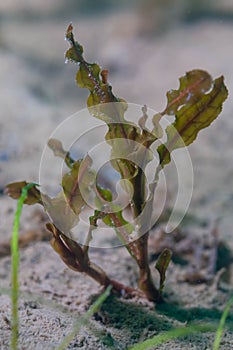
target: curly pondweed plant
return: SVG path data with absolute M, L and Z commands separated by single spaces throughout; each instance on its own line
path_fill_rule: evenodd
M 88 63 L 83 56 L 83 48 L 74 38 L 72 25 L 69 25 L 66 34 L 66 39 L 70 46 L 65 56 L 66 60 L 79 64 L 76 79 L 78 86 L 89 90 L 90 94 L 87 101 L 88 112 L 93 124 L 93 129 L 97 127 L 96 121 L 101 122 L 101 130 L 106 130 L 102 142 L 109 151 L 109 160 L 108 165 L 118 178 L 118 188 L 113 188 L 107 181 L 102 181 L 99 175 L 95 152 L 86 151 L 82 157 L 73 156 L 71 149 L 65 150 L 62 143 L 54 137 L 49 140 L 48 145 L 56 157 L 60 157 L 67 169 L 60 182 L 62 188 L 55 197 L 36 188 L 29 189 L 25 204 L 41 204 L 48 213 L 52 221 L 46 225 L 53 236 L 51 243 L 53 248 L 60 256 L 67 266 L 76 271 L 85 273 L 104 286 L 112 285 L 112 290 L 119 293 L 144 295 L 151 301 L 161 302 L 166 272 L 172 253 L 167 249 L 160 254 L 156 267 L 160 275 L 160 287 L 156 286 L 153 280 L 148 259 L 148 240 L 150 228 L 153 224 L 153 211 L 156 204 L 155 191 L 164 169 L 173 159 L 173 151 L 181 148 L 185 151 L 187 146 L 195 140 L 200 130 L 209 126 L 218 117 L 228 93 L 222 76 L 214 80 L 206 71 L 196 69 L 189 72 L 179 79 L 180 83 L 178 90 L 170 90 L 167 94 L 167 104 L 162 112 L 151 114 L 145 105 L 141 108 L 137 123 L 127 119 L 127 113 L 131 106 L 124 100 L 115 96 L 108 81 L 108 72 L 95 63 Z M 90 260 L 89 249 L 96 235 L 105 230 L 114 230 L 120 243 L 124 245 L 138 266 L 139 272 L 138 289 L 126 286 L 107 275 L 105 271 Z M 18 198 L 25 181 L 7 185 L 7 193 L 13 198 Z M 87 225 L 75 236 L 74 232 L 85 215 L 88 216 Z M 170 121 L 163 132 L 163 124 L 167 116 L 174 116 L 174 121 Z M 75 142 L 74 134 L 75 128 L 70 128 L 70 146 Z M 147 169 L 153 164 L 152 176 L 148 177 Z M 105 156 L 105 149 L 100 147 L 97 152 Z M 89 133 L 89 140 L 91 144 L 94 138 Z M 78 123 L 81 130 L 84 121 Z M 155 152 L 157 157 L 155 164 L 153 163 Z

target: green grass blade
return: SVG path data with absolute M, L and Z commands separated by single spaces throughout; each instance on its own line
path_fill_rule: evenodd
M 216 335 L 215 340 L 213 346 L 213 350 L 218 350 L 220 345 L 221 340 L 224 327 L 226 319 L 229 313 L 230 309 L 233 304 L 233 295 L 230 300 L 228 302 L 225 308 L 220 321 L 218 328 L 216 332 Z
M 108 285 L 108 288 L 99 297 L 86 313 L 75 322 L 73 326 L 73 330 L 66 336 L 60 344 L 58 348 L 58 350 L 63 350 L 67 349 L 68 345 L 79 332 L 81 328 L 81 327 L 86 325 L 93 314 L 97 312 L 105 300 L 106 300 L 110 293 L 110 291 L 112 287 Z
M 11 300 L 12 306 L 11 337 L 11 350 L 17 350 L 18 344 L 19 323 L 18 316 L 18 296 L 19 290 L 18 275 L 19 257 L 18 238 L 18 234 L 21 214 L 23 205 L 25 200 L 27 196 L 27 191 L 37 184 L 32 183 L 28 183 L 22 190 L 21 196 L 18 200 L 17 207 L 15 214 L 12 234 L 11 245 L 11 254 L 12 264 L 11 275 L 12 291 Z
M 145 341 L 137 344 L 129 349 L 130 350 L 148 350 L 153 348 L 154 350 L 154 346 L 157 346 L 166 342 L 172 339 L 189 335 L 199 332 L 208 332 L 216 330 L 216 326 L 208 324 L 203 324 L 205 325 L 196 325 L 179 328 L 173 329 L 166 332 L 162 334 L 157 335 L 152 338 Z

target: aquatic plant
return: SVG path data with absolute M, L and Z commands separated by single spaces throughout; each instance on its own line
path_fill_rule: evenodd
M 142 114 L 137 123 L 127 120 L 125 116 L 128 106 L 126 101 L 115 96 L 108 81 L 108 70 L 102 70 L 98 64 L 86 62 L 83 53 L 83 48 L 74 37 L 71 23 L 66 32 L 66 39 L 70 46 L 65 55 L 67 61 L 78 63 L 78 71 L 76 75 L 76 81 L 79 87 L 88 89 L 90 94 L 87 100 L 87 106 L 91 116 L 100 120 L 106 124 L 107 130 L 104 140 L 111 149 L 110 163 L 112 168 L 120 176 L 122 189 L 129 198 L 129 206 L 122 207 L 116 200 L 116 195 L 110 186 L 103 186 L 98 180 L 98 176 L 92 166 L 93 160 L 87 151 L 85 156 L 80 159 L 73 158 L 69 151 L 64 150 L 62 143 L 58 140 L 53 138 L 48 141 L 48 145 L 56 156 L 62 158 L 68 170 L 63 176 L 61 181 L 62 191 L 55 197 L 51 197 L 41 191 L 38 185 L 29 188 L 24 203 L 31 205 L 38 203 L 44 207 L 45 211 L 55 213 L 56 219 L 47 224 L 47 228 L 52 234 L 51 245 L 68 267 L 91 277 L 104 287 L 112 286 L 112 291 L 121 294 L 146 296 L 149 300 L 157 302 L 162 301 L 162 292 L 166 275 L 166 270 L 169 264 L 172 253 L 169 249 L 165 249 L 160 255 L 156 264 L 156 268 L 160 275 L 160 283 L 154 284 L 148 258 L 148 241 L 153 215 L 153 206 L 156 205 L 155 191 L 162 171 L 171 161 L 173 151 L 180 148 L 185 148 L 193 142 L 201 130 L 207 127 L 217 118 L 228 95 L 223 76 L 214 79 L 205 71 L 199 69 L 191 70 L 179 79 L 179 88 L 167 91 L 167 104 L 163 111 L 150 117 L 146 105 L 141 108 Z M 120 282 L 113 279 L 99 266 L 92 262 L 89 256 L 89 249 L 94 233 L 101 225 L 114 230 L 119 240 L 126 248 L 138 266 L 139 272 L 138 285 L 139 289 L 124 285 Z M 88 197 L 92 197 L 95 207 L 89 218 L 89 227 L 86 234 L 85 242 L 81 243 L 72 238 L 72 229 L 78 224 L 81 213 L 88 209 Z M 152 160 L 152 147 L 157 141 L 161 142 L 156 149 L 158 160 L 154 173 L 152 181 L 148 184 L 145 173 L 147 166 Z M 7 185 L 6 191 L 13 199 L 18 199 L 28 182 L 22 181 Z M 161 122 L 165 116 L 175 116 L 166 129 L 164 134 L 161 126 Z M 149 120 L 151 127 L 147 126 Z

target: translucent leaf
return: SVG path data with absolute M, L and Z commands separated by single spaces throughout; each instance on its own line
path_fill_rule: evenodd
M 152 158 L 138 147 L 128 148 L 127 140 L 133 140 L 147 148 L 157 139 L 157 125 L 152 132 L 143 127 L 147 118 L 145 105 L 142 110 L 143 115 L 139 122 L 139 126 L 132 123 L 127 122 L 124 117 L 125 112 L 127 109 L 127 103 L 123 100 L 118 98 L 112 93 L 112 89 L 108 82 L 108 72 L 105 70 L 101 71 L 100 67 L 95 63 L 91 64 L 84 60 L 82 46 L 74 40 L 72 24 L 68 26 L 66 37 L 72 47 L 67 52 L 66 57 L 69 59 L 79 63 L 79 69 L 76 76 L 76 81 L 80 87 L 89 89 L 90 93 L 87 102 L 90 112 L 93 116 L 106 122 L 109 129 L 105 140 L 125 139 L 126 142 L 122 142 L 121 151 L 125 145 L 128 151 L 124 153 L 124 158 L 121 153 L 119 157 L 119 147 L 111 143 L 112 150 L 111 159 L 112 166 L 120 173 L 122 178 L 132 179 L 136 177 L 141 163 L 145 166 Z M 135 165 L 133 159 L 132 157 L 135 157 Z M 140 163 L 135 166 L 136 162 Z
M 134 230 L 134 226 L 124 219 L 122 212 L 122 210 L 119 210 L 118 212 L 106 214 L 102 219 L 105 224 L 111 227 L 117 228 L 124 227 L 127 232 L 127 235 L 131 234 Z M 129 238 L 129 237 L 126 238 L 125 242 L 128 242 Z
M 73 227 L 78 224 L 79 219 L 78 217 L 71 208 L 64 195 L 63 191 L 62 191 L 54 198 L 50 198 L 47 196 L 43 196 L 43 200 L 44 206 L 45 208 L 52 220 L 61 231 L 67 234 L 68 234 Z
M 66 39 L 69 43 L 71 47 L 67 51 L 65 55 L 65 59 L 78 63 L 79 65 L 79 69 L 76 76 L 76 81 L 80 87 L 89 89 L 90 93 L 87 103 L 88 107 L 102 103 L 113 102 L 120 101 L 113 95 L 112 91 L 111 86 L 108 84 L 106 70 L 103 71 L 103 74 L 101 74 L 101 68 L 95 63 L 91 64 L 86 61 L 83 56 L 83 48 L 78 42 L 74 40 L 73 31 L 73 27 L 70 23 L 66 32 Z
M 90 185 L 94 183 L 95 178 L 94 174 L 90 169 L 91 161 L 90 157 L 86 157 L 84 160 L 80 160 L 75 162 L 70 172 L 64 175 L 62 181 L 62 185 L 66 199 L 68 204 L 73 210 L 76 215 L 79 215 L 81 211 L 86 204 L 85 197 L 86 199 L 91 191 Z M 80 190 L 80 185 L 82 185 L 82 193 Z
M 90 107 L 94 106 L 95 105 L 99 105 L 99 98 L 95 93 L 91 92 L 90 93 L 90 94 L 87 100 L 87 106 Z M 103 119 L 98 116 L 101 115 L 100 113 L 96 112 L 94 116 L 99 119 Z
M 212 79 L 210 75 L 206 71 L 200 70 L 193 70 L 186 73 L 187 74 L 179 79 L 180 85 L 178 90 L 170 90 L 167 94 L 167 100 L 168 100 L 166 108 L 164 114 L 174 115 L 182 105 L 186 105 L 186 106 L 190 105 L 194 103 L 205 93 L 211 88 L 212 84 Z
M 122 179 L 128 179 L 130 180 L 136 176 L 138 172 L 138 167 L 132 162 L 126 159 L 122 158 L 118 158 L 116 159 L 112 159 L 111 162 L 113 168 L 121 174 Z
M 124 227 L 124 225 L 127 232 L 127 236 L 128 235 L 134 231 L 134 226 L 124 219 L 122 211 L 120 206 L 117 205 L 112 203 L 112 194 L 110 190 L 106 189 L 103 188 L 98 185 L 96 185 L 98 193 L 103 199 L 105 201 L 109 203 L 108 208 L 109 209 L 107 212 L 96 210 L 95 209 L 94 215 L 90 217 L 90 221 L 92 225 L 97 226 L 97 220 L 102 219 L 102 220 L 107 226 L 115 228 Z M 98 195 L 98 197 L 96 197 L 96 203 L 98 207 L 101 207 L 102 202 L 101 203 L 101 199 Z M 128 240 L 128 236 L 127 237 L 127 242 Z
M 61 141 L 60 141 L 56 139 L 52 138 L 53 139 L 49 139 L 48 143 L 47 143 L 49 148 L 53 151 L 54 155 L 58 157 L 65 158 L 67 152 L 64 150 L 62 145 Z
M 109 130 L 105 137 L 111 147 L 111 163 L 114 169 L 119 172 L 122 178 L 132 180 L 136 177 L 140 169 L 145 170 L 146 165 L 153 159 L 152 153 L 148 150 L 150 146 L 157 138 L 157 137 L 147 130 L 141 130 L 137 125 L 130 123 L 126 122 L 124 123 L 115 123 L 109 124 Z
M 127 102 L 122 102 L 108 103 L 100 104 L 98 100 L 98 99 L 94 101 L 94 105 L 93 107 L 91 103 L 90 106 L 88 101 L 88 104 L 90 113 L 95 117 L 105 122 L 114 129 L 117 128 L 119 133 L 120 130 L 121 132 L 121 137 L 125 137 L 123 132 L 125 127 L 127 128 L 127 123 L 125 119 L 124 118 L 125 111 L 126 111 L 128 107 L 126 103 Z M 119 130 L 119 124 L 121 124 L 121 128 Z M 93 95 L 93 99 L 94 97 L 96 95 Z M 112 101 L 107 101 L 110 102 Z
M 131 256 L 132 256 L 135 260 L 138 252 L 137 249 L 131 241 L 131 237 L 130 236 L 134 231 L 134 225 L 126 221 L 123 216 L 122 210 L 117 211 L 119 212 L 109 213 L 105 214 L 107 215 L 103 215 L 102 220 L 106 225 L 114 229 L 118 238 L 126 248 Z
M 72 61 L 78 63 L 79 63 L 82 57 L 83 49 L 81 45 L 79 45 L 76 41 L 76 45 L 71 48 L 66 52 L 65 57 L 67 60 Z
M 98 210 L 95 210 L 93 215 L 89 217 L 89 221 L 91 226 L 95 228 L 98 226 L 97 223 L 99 219 L 103 219 L 101 218 L 106 214 Z
M 61 141 L 57 140 L 58 139 L 51 138 L 50 140 L 49 138 L 48 144 L 47 142 L 49 148 L 53 151 L 54 155 L 61 158 L 65 160 L 66 164 L 69 168 L 73 168 L 72 167 L 74 163 L 74 160 L 70 157 L 70 153 L 69 152 L 64 150 L 62 145 Z
M 147 107 L 145 104 L 142 108 L 143 115 L 140 118 L 138 122 L 139 125 L 142 130 L 144 130 L 146 127 L 146 121 L 148 120 Z
M 211 89 L 207 94 L 206 89 L 210 87 L 206 82 L 209 78 L 206 72 L 204 82 L 195 85 L 194 82 L 194 77 L 192 77 L 191 96 L 187 103 L 183 105 L 185 99 L 184 94 L 187 98 L 188 85 L 185 85 L 185 90 L 180 90 L 179 100 L 181 104 L 178 109 L 178 97 L 175 97 L 176 101 L 173 103 L 173 109 L 175 105 L 176 113 L 175 122 L 168 126 L 166 130 L 167 138 L 166 143 L 159 146 L 158 151 L 162 167 L 170 162 L 170 153 L 175 149 L 190 145 L 196 138 L 199 131 L 209 126 L 217 117 L 221 111 L 223 103 L 226 99 L 228 94 L 227 87 L 224 85 L 223 76 L 213 81 L 211 87 Z M 198 83 L 200 80 L 200 72 L 198 75 Z M 169 104 L 171 107 L 172 103 L 170 98 Z M 169 106 L 169 111 L 173 110 Z
M 73 61 L 77 63 L 81 63 L 79 62 L 84 58 L 82 57 L 83 51 L 83 47 L 77 42 L 75 42 L 73 35 L 73 31 L 72 33 L 73 28 L 72 24 L 69 24 L 69 25 L 66 32 L 65 39 L 70 43 L 71 47 L 66 53 L 65 56 L 66 59 Z
M 100 80 L 100 67 L 96 64 L 87 64 L 85 65 L 82 61 L 80 64 L 80 67 L 77 73 L 76 78 L 77 84 L 82 88 L 87 88 L 90 90 L 94 90 L 97 83 L 98 82 L 99 84 Z
M 96 187 L 99 195 L 106 201 L 111 202 L 112 200 L 112 192 L 108 189 L 106 189 L 97 184 Z
M 162 130 L 159 124 L 159 122 L 162 116 L 161 114 L 159 115 L 157 114 L 153 116 L 152 121 L 154 125 L 154 127 L 151 132 L 146 126 L 146 123 L 148 119 L 147 108 L 147 107 L 145 104 L 142 108 L 143 115 L 140 118 L 138 122 L 141 131 L 140 135 L 139 140 L 141 139 L 141 142 L 142 144 L 147 146 L 148 147 L 156 140 L 161 137 L 162 137 Z
M 154 115 L 152 119 L 152 124 L 153 122 L 154 127 L 152 131 L 152 134 L 156 136 L 157 139 L 159 139 L 163 137 L 163 132 L 162 128 L 160 124 L 160 121 L 162 117 L 162 114 L 160 113 L 158 113 Z
M 130 255 L 135 258 L 137 251 L 135 251 L 135 247 L 130 243 L 130 236 L 134 231 L 134 226 L 130 223 L 125 220 L 123 216 L 122 210 L 117 211 L 117 207 L 113 205 L 112 209 L 115 211 L 111 213 L 106 213 L 102 211 L 96 210 L 95 210 L 93 215 L 89 217 L 89 219 L 91 227 L 91 235 L 89 238 L 89 242 L 92 238 L 92 233 L 94 228 L 95 229 L 98 225 L 98 220 L 102 220 L 103 223 L 113 229 L 114 229 L 120 241 L 125 245 L 127 250 L 129 251 Z

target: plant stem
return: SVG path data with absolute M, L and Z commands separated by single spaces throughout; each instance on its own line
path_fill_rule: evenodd
M 88 260 L 82 266 L 82 271 L 101 285 L 107 288 L 110 284 L 112 286 L 112 290 L 116 292 L 118 294 L 122 295 L 126 294 L 130 297 L 137 295 L 141 297 L 145 296 L 144 295 L 140 290 L 127 286 L 113 279 L 110 279 L 103 269 L 94 263 L 93 263 Z
M 58 253 L 65 264 L 70 268 L 75 271 L 84 273 L 106 288 L 110 285 L 112 285 L 114 291 L 121 295 L 125 293 L 129 296 L 138 295 L 143 296 L 143 293 L 137 289 L 132 288 L 124 285 L 114 280 L 110 279 L 103 269 L 96 264 L 90 261 L 88 255 L 88 250 L 84 249 L 86 246 L 82 249 L 80 245 L 76 242 L 66 236 L 60 231 L 52 224 L 50 223 L 46 225 L 48 230 L 53 233 L 53 237 L 50 243 L 54 250 Z
M 139 267 L 139 279 L 138 283 L 139 287 L 145 294 L 148 299 L 152 301 L 160 301 L 161 297 L 159 292 L 155 286 L 153 282 L 149 265 L 148 252 L 148 244 L 149 232 L 146 232 L 136 241 L 138 253 L 137 258 L 137 263 Z M 145 176 L 142 169 L 140 168 L 134 182 L 134 194 L 133 198 L 134 206 L 134 217 L 137 218 L 141 214 L 146 200 L 145 189 Z M 149 213 L 149 218 L 145 218 L 148 220 L 151 220 L 152 210 Z
M 157 288 L 156 288 L 152 279 L 151 272 L 149 265 L 148 252 L 148 243 L 149 231 L 137 240 L 138 246 L 138 251 L 139 255 L 138 259 L 139 273 L 139 280 L 138 284 L 140 289 L 144 292 L 147 298 L 152 301 L 157 301 L 157 302 L 161 301 L 161 297 L 159 292 Z
M 137 295 L 142 297 L 143 293 L 139 290 L 125 285 L 113 279 L 110 279 L 106 273 L 97 265 L 89 261 L 87 265 L 83 266 L 83 272 L 85 273 L 96 281 L 101 285 L 107 287 L 112 284 L 112 290 L 116 292 L 121 295 L 126 294 L 131 297 Z
M 136 218 L 142 213 L 144 202 L 145 204 L 145 176 L 142 169 L 140 167 L 138 170 L 138 173 L 134 180 L 133 184 L 134 190 L 133 198 L 134 208 L 134 217 Z

